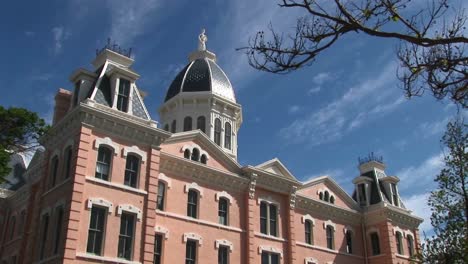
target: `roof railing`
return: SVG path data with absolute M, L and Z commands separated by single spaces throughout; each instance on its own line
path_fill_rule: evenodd
M 107 41 L 107 42 L 103 48 L 101 49 L 96 49 L 96 56 L 97 56 L 102 52 L 107 49 L 115 52 L 126 57 L 131 58 L 132 52 L 132 48 L 126 49 L 123 48 L 114 41 L 112 44 L 111 39 L 112 38 L 108 38 Z
M 383 164 L 383 156 L 377 156 L 373 153 L 375 152 L 370 152 L 367 157 L 362 157 L 364 158 L 359 157 L 358 159 L 359 165 L 373 161 L 378 162 Z

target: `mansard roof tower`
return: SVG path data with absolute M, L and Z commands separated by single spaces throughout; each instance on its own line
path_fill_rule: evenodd
M 223 150 L 233 158 L 237 159 L 237 134 L 242 122 L 242 110 L 241 105 L 236 102 L 234 90 L 228 78 L 224 72 L 216 62 L 216 55 L 212 52 L 206 49 L 207 36 L 204 29 L 199 36 L 198 49 L 189 55 L 189 63 L 177 75 L 169 87 L 163 105 L 159 108 L 160 120 L 165 130 L 173 133 L 190 131 L 198 129 L 203 132 Z

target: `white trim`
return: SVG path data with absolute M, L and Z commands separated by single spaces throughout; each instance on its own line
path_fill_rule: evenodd
M 120 258 L 107 257 L 103 256 L 99 256 L 91 254 L 79 252 L 77 252 L 76 255 L 77 257 L 82 258 L 97 260 L 99 261 L 112 263 L 127 264 L 141 264 L 141 262 L 134 261 L 130 261 Z
M 220 245 L 223 246 L 229 247 L 230 248 L 230 252 L 234 251 L 233 250 L 233 243 L 225 239 L 219 239 L 215 240 L 215 248 L 218 249 L 219 249 Z
M 413 239 L 414 242 L 414 236 L 413 232 L 409 230 L 405 230 L 404 233 L 405 238 L 407 238 L 407 236 L 411 236 Z
M 140 189 L 134 188 L 126 185 L 115 183 L 108 181 L 103 180 L 95 177 L 90 176 L 86 176 L 85 178 L 87 181 L 91 181 L 96 183 L 105 185 L 121 189 L 139 194 L 143 194 L 146 195 L 147 193 L 147 191 Z
M 352 236 L 354 236 L 355 233 L 354 228 L 348 225 L 344 227 L 343 230 L 343 231 L 346 236 L 347 231 L 350 231 Z
M 287 242 L 287 240 L 283 238 L 265 234 L 258 232 L 254 232 L 254 234 L 255 236 L 271 240 L 283 242 Z
M 328 221 L 324 221 L 323 224 L 323 228 L 325 229 L 328 227 L 326 226 L 331 226 L 335 232 L 336 230 L 336 225 L 330 220 L 326 220 Z
M 193 183 L 188 183 L 186 184 L 184 190 L 186 194 L 187 192 L 188 194 L 189 190 L 193 189 L 197 191 L 199 193 L 200 197 L 203 197 L 203 189 L 195 182 L 191 182 Z
M 163 173 L 159 173 L 158 178 L 158 180 L 160 180 L 166 183 L 167 188 L 170 189 L 172 185 L 172 180 Z
M 375 227 L 372 227 L 368 229 L 366 233 L 367 236 L 368 234 L 368 237 L 371 233 L 375 233 L 374 232 L 378 234 L 379 238 L 380 241 L 380 233 L 379 229 Z
M 189 233 L 184 233 L 183 236 L 183 242 L 185 243 L 189 240 L 194 240 L 198 241 L 198 245 L 201 246 L 203 243 L 203 238 L 199 235 L 195 233 L 191 233 L 191 232 Z
M 165 239 L 167 240 L 169 237 L 169 230 L 167 228 L 157 225 L 156 225 L 154 229 L 155 232 L 161 234 L 163 234 Z
M 223 192 L 217 192 L 215 195 L 215 201 L 219 201 L 220 198 L 226 198 L 229 202 L 229 204 L 232 204 L 233 197 L 228 193 L 225 191 L 221 191 Z
M 96 138 L 95 141 L 94 148 L 98 150 L 100 145 L 105 145 L 110 147 L 113 148 L 114 152 L 114 155 L 117 156 L 120 151 L 120 147 L 115 143 L 108 137 L 104 137 L 106 138 Z
M 198 149 L 200 153 L 199 158 L 200 159 L 203 154 L 204 156 L 205 154 L 207 162 L 210 158 L 210 155 L 197 144 L 193 144 L 189 145 L 185 145 L 181 148 L 181 152 L 184 153 L 186 149 L 189 149 L 190 151 L 190 155 L 192 154 L 193 150 L 193 149 L 197 148 Z M 191 160 L 191 157 L 188 158 Z M 197 161 L 199 161 L 198 159 Z
M 136 155 L 140 156 L 142 163 L 146 162 L 147 158 L 147 153 L 138 148 L 139 147 L 134 145 L 130 147 L 124 147 L 123 150 L 123 157 L 128 157 L 126 156 L 130 153 L 138 154 Z
M 310 216 L 310 214 L 305 214 L 307 215 L 303 215 L 301 218 L 301 222 L 304 224 L 306 220 L 308 220 L 312 222 L 313 228 L 315 225 L 315 219 Z
M 312 257 L 307 257 L 304 259 L 304 263 L 307 264 L 311 263 L 312 262 L 313 264 L 317 264 L 319 263 L 318 260 Z
M 270 196 L 261 196 L 263 197 L 258 197 L 257 202 L 257 203 L 259 206 L 262 201 L 267 203 L 268 204 L 273 204 L 277 206 L 277 213 L 279 216 L 280 208 L 280 202 L 279 202 L 275 200 Z
M 195 223 L 212 227 L 215 227 L 219 229 L 227 230 L 239 233 L 245 232 L 246 231 L 236 227 L 223 225 L 218 223 L 202 220 L 194 218 L 165 211 L 156 210 L 156 213 L 160 215 L 177 219 L 193 223 Z
M 396 235 L 396 232 L 400 232 L 402 235 L 403 236 L 404 235 L 404 231 L 400 228 L 398 226 L 394 226 L 393 229 L 393 234 Z
M 263 251 L 271 252 L 274 253 L 279 254 L 281 259 L 283 258 L 283 251 L 280 249 L 276 248 L 272 246 L 266 246 L 260 245 L 258 248 L 258 253 L 261 255 Z
M 141 220 L 142 216 L 142 210 L 137 207 L 133 205 L 127 204 L 121 204 L 123 205 L 118 205 L 117 210 L 117 215 L 121 215 L 123 211 L 130 212 L 130 213 L 134 213 L 137 215 L 137 219 L 140 220 Z
M 95 205 L 96 205 L 108 208 L 108 212 L 110 215 L 113 211 L 113 203 L 106 200 L 102 198 L 88 198 L 87 207 L 88 209 L 92 209 L 92 206 Z

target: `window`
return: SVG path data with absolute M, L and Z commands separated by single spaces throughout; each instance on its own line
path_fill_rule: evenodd
M 346 251 L 348 254 L 352 254 L 353 253 L 352 240 L 352 233 L 349 229 L 348 231 L 347 229 L 345 237 L 346 241 Z
M 230 123 L 226 122 L 225 125 L 225 138 L 224 147 L 227 149 L 231 149 L 231 139 L 232 135 L 231 131 L 231 127 Z
M 398 230 L 395 234 L 396 238 L 396 243 L 397 253 L 401 255 L 403 254 L 402 236 L 401 232 L 398 232 Z
M 15 179 L 21 179 L 22 176 L 25 170 L 20 164 L 16 164 L 14 167 L 14 172 L 13 174 Z
M 121 221 L 119 238 L 118 247 L 118 257 L 130 260 L 132 259 L 132 248 L 134 236 L 135 220 L 135 215 L 133 214 L 123 212 L 121 216 Z
M 323 192 L 320 192 L 319 195 L 319 199 L 322 200 L 323 200 Z
M 160 234 L 156 234 L 155 236 L 154 253 L 154 264 L 159 264 L 161 263 L 162 249 L 162 235 Z
M 51 187 L 54 187 L 56 183 L 58 170 L 58 165 L 59 159 L 58 161 L 58 156 L 54 156 L 51 163 Z
M 75 83 L 75 87 L 73 101 L 73 106 L 76 106 L 77 105 L 79 100 L 80 86 L 80 81 L 78 81 Z
M 188 150 L 187 148 L 184 152 L 184 158 L 189 159 L 190 159 L 191 155 L 189 148 Z
M 192 118 L 190 117 L 185 117 L 184 120 L 184 130 L 182 131 L 188 131 L 192 130 Z
M 218 212 L 219 224 L 226 225 L 228 225 L 228 200 L 225 198 L 221 198 L 219 199 Z
M 225 246 L 220 246 L 218 250 L 218 264 L 228 264 L 229 262 L 229 248 Z
M 200 151 L 196 148 L 195 147 L 192 151 L 191 160 L 196 161 L 198 161 L 200 156 Z
M 201 154 L 200 162 L 204 164 L 207 164 L 207 158 L 205 154 L 203 154 L 202 156 Z
M 164 130 L 168 132 L 169 132 L 169 124 L 165 124 L 164 126 Z
M 93 206 L 91 210 L 90 224 L 88 232 L 87 251 L 89 253 L 97 255 L 102 255 L 102 246 L 104 238 L 104 230 L 107 210 L 105 208 L 97 207 Z
M 407 235 L 407 239 L 408 253 L 410 257 L 413 257 L 414 255 L 414 248 L 413 237 L 411 235 Z
M 206 124 L 205 117 L 203 116 L 201 116 L 197 118 L 197 129 L 201 130 L 202 132 L 206 133 Z
M 326 191 L 325 190 L 324 201 L 329 202 L 329 193 L 330 192 Z
M 176 120 L 173 120 L 172 123 L 171 127 L 171 131 L 172 133 L 176 133 Z
M 49 220 L 49 216 L 48 214 L 44 214 L 42 217 L 42 227 L 41 231 L 42 231 L 41 235 L 40 246 L 39 260 L 45 259 L 44 258 L 45 254 L 45 250 L 47 239 L 48 230 Z
M 279 254 L 272 253 L 268 252 L 262 252 L 261 260 L 261 264 L 279 264 Z
M 20 217 L 19 227 L 18 225 L 19 234 L 23 234 L 24 232 L 24 227 L 25 229 L 24 225 L 26 220 L 26 212 L 24 209 L 22 212 L 21 210 Z
M 277 209 L 276 205 L 272 204 L 268 204 L 265 202 L 261 202 L 260 205 L 260 227 L 261 233 L 273 236 L 277 236 Z
M 310 220 L 306 220 L 304 223 L 305 231 L 305 242 L 308 244 L 312 245 L 313 243 L 313 238 L 312 227 L 313 225 L 311 221 Z
M 396 189 L 396 184 L 392 183 L 391 182 L 391 187 L 392 195 L 393 205 L 398 206 L 399 206 L 398 198 L 397 187 Z
M 220 146 L 221 144 L 221 123 L 220 119 L 216 118 L 215 120 L 214 135 L 214 142 L 218 145 Z
M 330 249 L 334 249 L 334 230 L 332 226 L 328 225 L 326 228 L 326 232 L 327 248 Z
M 119 84 L 118 94 L 117 103 L 117 109 L 124 112 L 127 112 L 128 108 L 129 97 L 130 91 L 130 81 L 124 79 L 120 79 Z
M 110 166 L 112 151 L 110 148 L 103 146 L 99 146 L 98 153 L 98 160 L 97 158 L 95 177 L 104 180 L 109 181 Z
M 196 264 L 196 245 L 197 245 L 196 241 L 191 240 L 187 240 L 186 247 L 186 259 L 185 264 Z
M 71 146 L 70 146 L 66 148 L 65 153 L 65 165 L 64 178 L 66 179 L 70 177 L 71 170 L 72 154 L 72 150 Z
M 334 196 L 331 196 L 330 199 L 330 203 L 334 204 L 335 203 L 335 199 Z
M 16 222 L 16 218 L 15 216 L 11 216 L 10 221 L 10 238 L 8 239 L 12 240 L 14 238 L 15 234 Z
M 367 199 L 365 187 L 365 184 L 359 184 L 358 187 L 358 193 L 359 197 L 360 205 L 363 206 L 367 205 Z
M 380 250 L 379 237 L 377 233 L 375 232 L 374 232 L 370 234 L 372 249 L 372 255 L 378 255 L 380 254 Z
M 157 209 L 162 211 L 164 210 L 165 194 L 166 185 L 162 181 L 158 181 L 158 185 L 157 202 Z
M 54 250 L 54 254 L 57 254 L 58 252 L 59 247 L 60 243 L 62 228 L 63 216 L 64 210 L 62 206 L 61 205 L 58 209 L 57 207 L 57 215 L 55 229 L 55 237 Z
M 127 154 L 125 174 L 124 183 L 124 184 L 131 187 L 136 188 L 137 186 L 138 173 L 139 171 L 140 159 L 135 155 L 133 155 L 129 154 L 128 156 Z
M 198 193 L 197 192 L 193 190 L 189 190 L 188 195 L 187 214 L 187 216 L 194 218 L 197 218 L 198 197 Z

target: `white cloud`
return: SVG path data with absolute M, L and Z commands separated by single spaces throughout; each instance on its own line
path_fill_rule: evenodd
M 305 177 L 305 178 L 303 182 L 306 182 L 314 179 L 318 177 L 324 176 L 328 176 L 332 178 L 336 181 L 344 174 L 344 171 L 340 169 L 329 169 L 322 172 L 323 173 L 313 174 Z
M 24 33 L 27 37 L 31 37 L 35 36 L 35 32 L 29 31 L 25 31 Z
M 293 105 L 289 107 L 288 110 L 289 113 L 292 114 L 299 112 L 301 108 L 299 108 L 301 107 L 297 105 Z
M 420 136 L 426 138 L 431 136 L 440 135 L 445 131 L 447 124 L 450 120 L 450 117 L 449 117 L 444 118 L 444 119 L 432 122 L 425 122 L 419 125 L 418 130 L 416 133 Z
M 407 197 L 403 197 L 402 199 L 406 208 L 413 211 L 413 214 L 424 219 L 424 221 L 419 227 L 422 236 L 422 232 L 424 232 L 429 236 L 432 232 L 432 226 L 430 220 L 431 212 L 430 208 L 427 203 L 428 198 L 430 194 L 429 192 L 426 193 L 418 194 Z
M 71 36 L 71 33 L 68 31 L 62 26 L 59 26 L 52 28 L 51 31 L 53 35 L 54 43 L 54 53 L 57 54 L 61 52 L 63 47 L 63 42 Z
M 315 110 L 309 115 L 295 120 L 287 126 L 282 128 L 279 135 L 291 143 L 301 143 L 306 142 L 312 145 L 318 145 L 340 139 L 344 134 L 353 130 L 359 127 L 364 123 L 373 120 L 386 114 L 396 109 L 405 99 L 399 95 L 395 96 L 398 91 L 392 87 L 394 82 L 396 81 L 394 76 L 396 63 L 392 62 L 383 68 L 380 74 L 363 81 L 359 84 L 352 87 L 348 90 L 340 97 L 331 102 L 321 109 Z
M 444 164 L 444 157 L 443 153 L 439 153 L 428 158 L 417 166 L 412 166 L 404 168 L 396 173 L 396 174 L 404 184 L 400 185 L 399 188 L 403 193 L 407 190 L 412 192 L 417 191 L 421 192 L 425 192 L 433 188 L 435 176 L 439 173 L 442 168 Z M 417 186 L 417 189 L 414 188 Z
M 313 77 L 313 79 L 312 79 L 314 83 L 320 85 L 327 81 L 332 79 L 330 73 L 326 72 L 322 72 Z
M 107 3 L 110 10 L 111 20 L 111 25 L 110 34 L 111 38 L 117 42 L 118 44 L 123 46 L 131 44 L 135 37 L 143 33 L 149 21 L 157 17 L 154 13 L 158 8 L 160 4 L 158 0 L 145 0 L 139 1 L 117 0 L 109 0 Z
M 308 90 L 307 94 L 310 95 L 317 93 L 321 90 L 321 87 L 319 86 L 312 88 Z
M 47 81 L 51 79 L 54 75 L 50 73 L 40 73 L 42 74 L 33 75 L 31 78 L 32 80 L 39 81 Z

